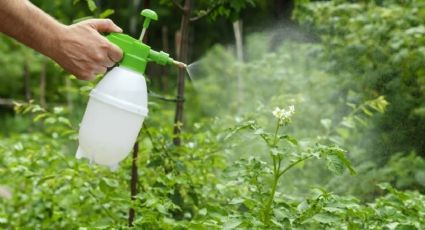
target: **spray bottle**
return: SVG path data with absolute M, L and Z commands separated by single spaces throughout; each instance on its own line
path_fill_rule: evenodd
M 145 79 L 143 75 L 148 62 L 154 62 L 161 65 L 166 65 L 173 64 L 183 68 L 187 66 L 183 63 L 173 60 L 167 53 L 154 51 L 147 45 L 142 42 L 144 36 L 151 20 L 157 20 L 158 16 L 153 10 L 146 9 L 142 11 L 141 15 L 146 17 L 140 38 L 137 40 L 125 34 L 117 33 L 112 33 L 106 36 L 108 40 L 122 49 L 123 53 L 123 57 L 118 66 L 109 71 L 98 84 L 90 93 L 90 98 L 79 129 L 79 145 L 76 155 L 76 159 L 87 158 L 91 162 L 110 167 L 113 171 L 117 168 L 120 161 L 124 159 L 129 153 L 136 140 L 144 119 L 148 115 L 147 100 L 147 89 Z

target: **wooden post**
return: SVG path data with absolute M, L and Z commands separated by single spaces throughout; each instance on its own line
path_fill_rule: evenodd
M 131 177 L 130 186 L 131 196 L 131 200 L 134 201 L 138 192 L 137 188 L 138 184 L 138 164 L 137 166 L 138 160 L 138 153 L 139 145 L 137 140 L 133 148 L 132 161 Z M 133 207 L 130 207 L 129 211 L 128 222 L 128 226 L 133 228 L 133 224 L 135 216 L 135 211 Z
M 183 122 L 184 98 L 185 83 L 185 79 L 186 69 L 179 69 L 177 81 L 177 99 L 173 134 L 174 134 L 173 143 L 177 146 L 181 145 L 181 140 L 180 135 Z M 178 56 L 178 60 L 186 64 L 188 60 L 188 50 L 189 26 L 192 7 L 192 0 L 185 0 L 183 8 L 183 12 L 180 29 L 181 35 L 180 47 Z

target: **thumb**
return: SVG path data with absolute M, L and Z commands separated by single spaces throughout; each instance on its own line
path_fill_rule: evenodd
M 88 23 L 99 32 L 122 32 L 122 29 L 113 23 L 113 21 L 109 19 L 90 19 L 92 20 L 87 20 L 87 24 Z

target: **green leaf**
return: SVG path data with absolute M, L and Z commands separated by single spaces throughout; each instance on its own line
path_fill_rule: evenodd
M 70 120 L 64 117 L 59 117 L 58 120 L 59 122 L 64 124 L 69 127 L 72 127 L 72 125 L 70 121 L 68 121 Z
M 229 130 L 227 134 L 224 138 L 224 140 L 226 140 L 232 137 L 237 133 L 242 130 L 249 129 L 254 129 L 252 128 L 255 124 L 255 121 L 248 121 L 242 124 L 237 126 L 230 129 Z
M 199 215 L 204 216 L 208 214 L 206 213 L 208 213 L 206 208 L 203 208 L 199 210 L 198 213 Z
M 48 180 L 52 179 L 56 177 L 55 175 L 48 175 L 50 176 L 46 176 L 40 179 L 37 183 L 37 185 L 39 185 L 43 183 Z
M 373 113 L 365 107 L 363 107 L 362 110 L 365 114 L 371 117 L 373 116 Z
M 283 150 L 278 149 L 274 147 L 270 149 L 272 157 L 273 156 L 285 156 L 286 154 L 287 153 Z
M 384 182 L 386 183 L 381 183 L 377 184 L 378 187 L 383 190 L 387 190 L 392 189 L 392 186 L 388 183 Z
M 244 202 L 244 199 L 239 197 L 240 198 L 234 198 L 228 203 L 231 204 L 239 204 Z
M 55 106 L 53 110 L 54 114 L 59 114 L 63 113 L 64 109 L 63 107 L 56 106 L 56 108 Z
M 102 178 L 103 181 L 110 187 L 117 188 L 118 186 L 118 181 L 112 179 Z
M 362 126 L 367 127 L 367 121 L 364 119 L 358 116 L 353 116 L 355 120 L 361 124 Z
M 353 175 L 357 174 L 356 173 L 352 166 L 350 161 L 346 158 L 344 150 L 336 146 L 319 146 L 319 150 L 321 155 L 327 160 L 327 163 L 328 169 L 335 173 L 339 175 L 343 173 L 344 169 L 347 168 L 350 172 Z
M 17 142 L 14 146 L 14 149 L 18 151 L 22 151 L 24 148 L 23 144 L 21 142 Z
M 424 170 L 420 170 L 419 172 L 419 170 L 415 172 L 415 179 L 417 183 L 425 187 L 425 172 Z
M 88 7 L 91 12 L 95 12 L 97 8 L 97 7 L 94 0 L 86 0 L 87 4 Z
M 338 175 L 339 175 L 343 174 L 344 170 L 344 166 L 341 160 L 335 155 L 329 155 L 326 157 L 327 163 L 327 165 L 328 169 Z
M 351 162 L 346 158 L 345 153 L 343 150 L 341 151 L 337 151 L 334 153 L 346 168 L 350 171 L 351 175 L 355 175 L 357 174 L 353 167 L 352 166 Z
M 38 114 L 38 115 L 34 117 L 33 121 L 36 122 L 37 122 L 42 119 L 48 116 L 50 114 L 46 113 L 41 113 L 43 114 Z
M 279 138 L 284 139 L 290 143 L 294 145 L 298 145 L 298 141 L 296 140 L 297 139 L 289 135 L 284 135 Z
M 342 125 L 348 128 L 355 128 L 355 124 L 352 117 L 344 117 L 342 121 L 341 120 L 341 125 Z
M 226 220 L 223 226 L 223 229 L 226 230 L 236 229 L 242 222 L 241 220 L 234 218 Z
M 112 9 L 107 9 L 103 11 L 99 16 L 101 18 L 106 18 L 113 14 L 114 14 L 115 11 Z
M 32 109 L 31 110 L 32 113 L 42 112 L 46 111 L 39 105 L 33 105 Z
M 53 117 L 48 117 L 50 118 L 45 119 L 44 123 L 47 124 L 53 124 L 57 122 L 57 119 Z
M 339 222 L 341 220 L 338 217 L 329 213 L 321 213 L 314 215 L 313 218 L 315 221 L 326 224 L 330 224 Z
M 329 119 L 321 119 L 320 122 L 322 125 L 326 130 L 330 130 L 332 121 Z
M 117 189 L 118 187 L 118 183 L 117 181 L 105 178 L 101 178 L 103 179 L 99 182 L 99 187 L 102 192 L 106 194 L 112 189 Z

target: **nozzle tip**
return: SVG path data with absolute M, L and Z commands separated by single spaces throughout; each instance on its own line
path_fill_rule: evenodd
M 176 61 L 173 61 L 173 65 L 174 63 L 177 67 L 182 68 L 187 68 L 187 65 L 184 63 Z

